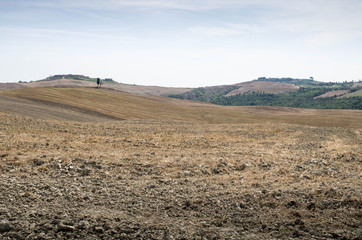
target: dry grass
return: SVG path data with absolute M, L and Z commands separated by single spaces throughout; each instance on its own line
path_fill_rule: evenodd
M 336 90 L 334 91 L 330 91 L 316 97 L 314 97 L 314 99 L 323 98 L 338 96 L 345 95 L 349 93 L 351 91 L 349 90 Z
M 187 88 L 179 88 L 165 87 L 151 86 L 133 85 L 129 84 L 113 83 L 103 82 L 101 87 L 122 91 L 127 92 L 133 94 L 142 95 L 149 96 L 147 95 L 156 96 L 166 96 L 174 94 L 182 94 L 193 89 Z M 27 83 L 0 83 L 0 91 L 6 90 L 10 90 L 22 88 L 28 88 L 61 87 L 71 87 L 75 88 L 84 87 L 95 87 L 97 86 L 95 82 L 87 81 L 72 79 L 56 79 L 54 80 L 46 80 L 38 81 Z
M 225 96 L 230 96 L 238 94 L 242 94 L 248 92 L 259 92 L 277 94 L 298 91 L 299 87 L 292 84 L 286 83 L 275 82 L 263 81 L 253 81 L 249 82 L 244 82 L 236 85 L 241 86 L 241 87 L 230 92 Z

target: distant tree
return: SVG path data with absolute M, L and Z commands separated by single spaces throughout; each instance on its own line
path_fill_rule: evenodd
M 100 78 L 97 78 L 97 88 L 100 88 L 101 84 L 101 82 Z

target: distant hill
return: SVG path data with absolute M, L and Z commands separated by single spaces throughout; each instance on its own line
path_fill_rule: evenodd
M 248 82 L 244 82 L 231 85 L 214 86 L 206 87 L 195 88 L 188 92 L 183 93 L 178 95 L 173 95 L 169 97 L 192 100 L 208 102 L 214 102 L 215 98 L 222 96 L 228 97 L 233 95 L 242 94 L 250 92 L 267 93 L 275 94 L 280 93 L 284 93 L 296 91 L 300 88 L 293 84 L 288 83 L 265 81 L 250 81 Z
M 24 88 L 43 87 L 93 87 L 93 88 L 97 87 L 96 81 L 98 79 L 82 75 L 68 74 L 59 74 L 40 80 L 36 81 L 13 83 L 0 83 L 0 91 L 4 90 L 8 90 Z M 145 86 L 119 83 L 110 78 L 101 79 L 103 88 L 112 89 L 140 95 L 157 96 L 166 96 L 174 94 L 181 94 L 187 92 L 191 90 L 191 88 L 175 88 L 169 87 L 149 86 Z
M 330 83 L 319 82 L 312 79 L 275 78 L 267 78 L 263 77 L 256 80 L 232 85 L 219 86 L 213 87 L 197 88 L 188 92 L 169 96 L 176 98 L 207 102 L 220 105 L 237 106 L 251 106 L 255 105 L 278 106 L 305 108 L 330 109 L 362 109 L 362 94 L 361 96 L 362 83 L 349 82 L 337 83 L 330 82 Z
M 331 82 L 327 83 L 316 81 L 312 79 L 276 78 L 268 78 L 262 77 L 252 81 L 228 85 L 213 86 L 196 88 L 177 88 L 153 86 L 145 86 L 119 83 L 110 78 L 102 79 L 102 88 L 111 89 L 144 96 L 164 96 L 181 99 L 205 102 L 219 105 L 234 106 L 278 106 L 302 108 L 329 109 L 358 109 L 362 110 L 362 82 L 349 82 L 335 83 Z M 75 88 L 79 87 L 92 88 L 98 87 L 96 83 L 97 78 L 73 74 L 58 74 L 39 81 L 12 83 L 0 83 L 0 91 L 25 88 L 44 87 L 66 87 Z

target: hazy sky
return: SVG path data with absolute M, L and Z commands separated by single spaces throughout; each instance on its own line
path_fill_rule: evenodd
M 190 87 L 229 84 L 252 80 L 261 77 L 284 77 L 307 78 L 312 77 L 320 81 L 348 81 L 362 79 L 362 0 L 0 0 L 0 82 L 11 82 L 37 80 L 56 74 L 81 74 L 93 77 L 110 78 L 120 82 L 133 84 Z

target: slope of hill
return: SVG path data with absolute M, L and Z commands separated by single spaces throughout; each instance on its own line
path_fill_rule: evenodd
M 219 123 L 230 122 L 235 122 L 242 119 L 244 114 L 240 112 L 234 112 L 220 106 L 215 106 L 210 104 L 184 101 L 164 97 L 150 96 L 140 96 L 108 89 L 80 88 L 29 88 L 2 92 L 3 96 L 30 101 L 36 105 L 40 104 L 52 107 L 54 106 L 89 114 L 106 116 L 108 118 L 135 120 L 141 119 L 146 120 L 179 120 L 186 121 L 215 122 Z M 216 111 L 214 115 L 213 111 Z
M 153 96 L 142 96 L 106 89 L 82 88 L 28 88 L 0 92 L 0 112 L 20 114 L 45 119 L 85 121 L 136 120 L 170 120 L 205 123 L 217 123 L 221 124 L 228 123 L 262 123 L 267 121 L 302 124 L 314 126 L 329 126 L 362 128 L 362 112 L 357 110 L 320 110 L 262 106 L 222 106 L 205 103 L 197 102 Z
M 241 106 L 258 105 L 279 106 L 305 108 L 328 109 L 362 109 L 362 98 L 357 94 L 350 94 L 362 88 L 358 83 L 351 82 L 335 83 L 324 83 L 309 79 L 275 78 L 258 78 L 260 79 L 249 82 L 226 86 L 217 91 L 209 91 L 217 88 L 213 87 L 193 89 L 192 91 L 176 95 L 170 95 L 170 97 L 200 101 L 223 105 Z M 340 98 L 338 97 L 349 94 L 349 98 Z
M 360 93 L 362 86 L 362 82 L 325 83 L 316 81 L 312 79 L 274 78 L 267 78 L 263 77 L 256 80 L 229 85 L 225 85 L 195 88 L 176 88 L 153 86 L 144 86 L 118 83 L 109 78 L 107 79 L 102 79 L 102 87 L 144 96 L 165 96 L 169 97 L 189 100 L 206 102 L 220 105 L 235 106 L 251 106 L 255 105 L 278 106 L 304 108 L 327 109 L 362 109 L 362 97 Z M 96 79 L 81 75 L 76 75 L 68 74 L 66 75 L 55 75 L 42 80 L 37 81 L 13 83 L 0 83 L 0 91 L 5 90 L 39 87 L 96 87 Z
M 94 122 L 100 122 L 113 120 L 117 120 L 117 118 L 103 114 L 93 111 L 89 111 L 85 109 L 79 109 L 68 107 L 61 106 L 61 105 L 29 100 L 21 98 L 5 96 L 0 93 L 0 112 L 6 113 L 23 115 L 32 117 L 40 119 L 45 119 L 67 121 Z
M 250 81 L 252 82 L 248 82 L 239 84 L 240 88 L 234 90 L 225 95 L 226 96 L 231 96 L 239 94 L 241 94 L 249 92 L 258 92 L 275 94 L 292 92 L 296 91 L 300 88 L 298 86 L 288 83 L 273 82 L 263 81 Z
M 351 92 L 351 93 L 346 94 L 342 96 L 343 98 L 346 97 L 362 97 L 362 89 L 359 89 L 359 90 Z
M 261 81 L 251 81 L 228 85 L 215 86 L 205 87 L 196 88 L 184 93 L 178 94 L 168 95 L 171 97 L 199 101 L 210 102 L 214 103 L 217 98 L 221 96 L 228 97 L 240 94 L 248 93 L 252 92 L 261 93 L 269 93 L 274 94 L 281 93 L 285 93 L 297 91 L 300 87 L 293 84 L 267 81 Z
M 313 99 L 322 98 L 333 97 L 338 96 L 347 95 L 345 94 L 350 93 L 350 90 L 336 90 L 334 91 L 330 91 L 316 97 Z
M 80 75 L 66 74 L 68 75 L 55 75 L 47 78 L 43 80 L 27 82 L 13 83 L 0 83 L 0 91 L 5 90 L 17 89 L 21 88 L 44 87 L 97 87 L 96 82 L 97 78 L 91 78 L 86 76 Z M 190 88 L 175 88 L 169 87 L 149 86 L 145 86 L 125 84 L 119 83 L 109 78 L 105 78 L 107 79 L 102 79 L 102 87 L 105 88 L 113 89 L 130 93 L 141 95 L 162 96 L 166 96 L 174 94 L 181 94 L 187 92 L 191 90 Z
M 22 88 L 26 88 L 23 84 L 19 83 L 0 83 L 0 91 L 7 90 L 18 89 Z

